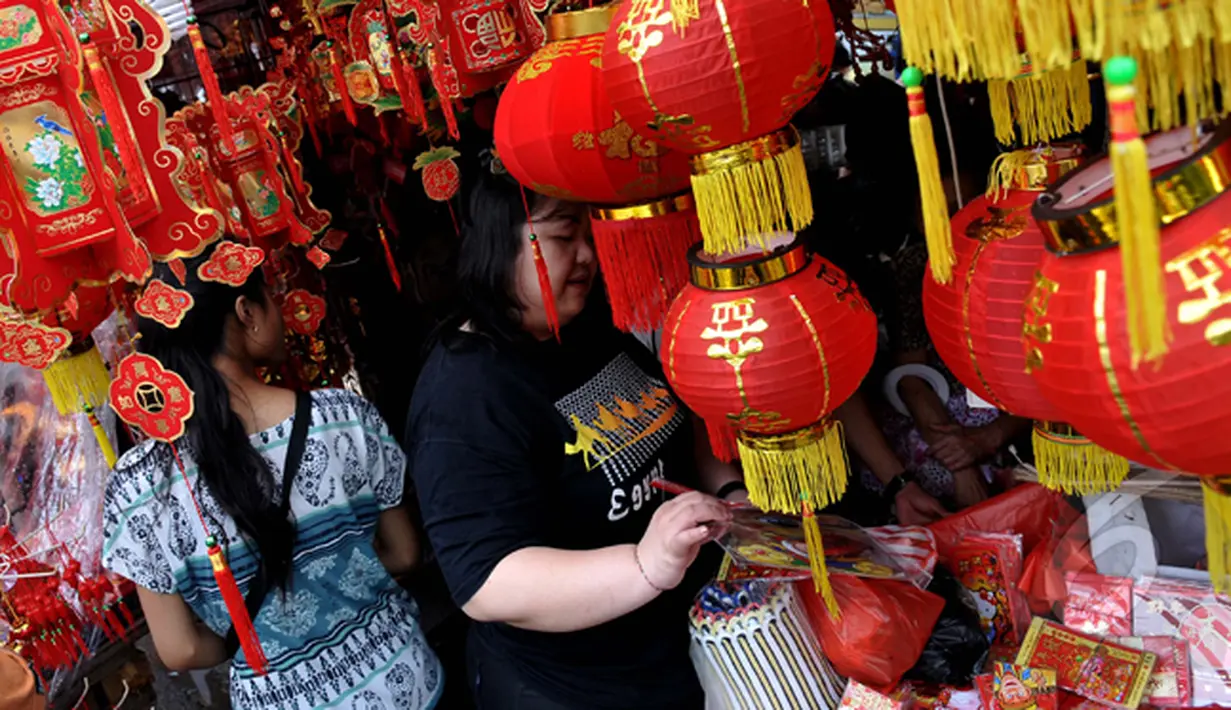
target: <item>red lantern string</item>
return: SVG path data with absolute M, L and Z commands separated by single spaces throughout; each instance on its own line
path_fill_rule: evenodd
M 455 233 L 459 238 L 461 235 L 460 225 L 456 213 L 452 204 L 452 200 L 447 200 L 446 204 L 450 213 L 451 219 L 455 229 Z
M 428 45 L 428 60 L 429 68 L 441 111 L 444 117 L 449 136 L 455 141 L 460 140 L 460 134 L 451 98 L 443 87 L 444 82 L 441 76 L 441 63 L 436 45 Z
M 297 199 L 307 195 L 307 188 L 305 184 L 300 170 L 296 170 L 296 162 L 293 154 L 285 139 L 285 133 L 279 129 L 275 127 L 273 135 L 279 146 L 286 167 L 286 171 L 289 175 L 295 190 Z
M 336 88 L 340 95 L 344 113 L 349 123 L 354 127 L 358 125 L 358 120 L 355 107 L 351 97 L 345 80 L 341 63 L 334 40 L 331 38 L 326 40 L 326 44 L 330 58 L 331 71 Z
M 117 143 L 120 160 L 130 185 L 140 201 L 148 197 L 147 184 L 138 159 L 139 153 L 127 124 L 120 119 L 125 115 L 123 107 L 116 94 L 106 67 L 102 64 L 97 46 L 91 41 L 88 34 L 84 34 L 79 38 L 83 44 L 83 51 L 95 91 L 103 108 L 104 117 Z
M 383 249 L 388 270 L 397 291 L 400 293 L 402 289 L 401 277 L 389 243 L 384 223 L 378 220 L 377 227 L 379 236 Z
M 549 271 L 542 252 L 535 229 L 529 206 L 525 188 L 519 185 L 522 200 L 526 215 L 526 222 L 530 232 L 529 239 L 532 250 L 548 328 L 558 342 L 560 338 L 560 323 L 553 289 L 551 284 Z
M 185 1 L 184 10 L 189 13 L 187 27 L 197 66 L 224 148 L 232 155 L 236 153 L 235 141 L 229 117 L 226 110 L 226 106 L 217 76 L 212 66 L 207 49 L 197 24 L 197 20 Z
M 206 540 L 207 550 L 219 590 L 233 622 L 239 641 L 247 662 L 257 675 L 265 675 L 268 671 L 268 661 L 264 653 L 245 603 L 244 597 L 235 580 L 224 553 L 213 535 L 208 535 Z M 208 533 L 209 529 L 177 448 L 174 442 L 168 442 L 203 529 Z
M 427 114 L 421 89 L 414 65 L 410 57 L 400 51 L 396 53 L 401 56 L 402 67 L 405 74 L 403 81 L 407 91 L 402 96 L 404 110 L 411 123 L 422 126 L 426 124 Z

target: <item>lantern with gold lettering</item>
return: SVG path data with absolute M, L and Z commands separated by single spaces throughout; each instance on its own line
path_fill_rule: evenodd
M 1194 151 L 1192 131 L 1180 129 L 1151 138 L 1149 150 L 1156 174 L 1152 185 L 1162 223 L 1160 264 L 1166 299 L 1166 325 L 1171 338 L 1169 353 L 1150 362 L 1137 362 L 1130 348 L 1125 282 L 1144 276 L 1125 273 L 1117 245 L 1116 202 L 1107 194 L 1113 183 L 1106 158 L 1070 174 L 1038 200 L 1033 211 L 1049 243 L 1025 311 L 1025 346 L 1032 361 L 1032 375 L 1045 396 L 1063 413 L 1064 418 L 1097 444 L 1153 468 L 1200 475 L 1206 485 L 1207 541 L 1212 577 L 1221 591 L 1231 590 L 1229 532 L 1231 501 L 1226 495 L 1231 472 L 1231 441 L 1224 430 L 1231 415 L 1231 380 L 1224 375 L 1231 362 L 1231 147 L 1231 122 L 1224 122 L 1217 131 L 1200 136 Z
M 1070 146 L 1004 153 L 994 166 L 988 193 L 969 202 L 952 220 L 956 259 L 954 280 L 943 285 L 930 278 L 924 279 L 922 302 L 928 330 L 937 353 L 957 379 L 975 394 L 1004 411 L 1036 420 L 1033 437 L 1034 458 L 1042 483 L 1072 493 L 1091 493 L 1119 483 L 1128 472 L 1128 462 L 1121 456 L 1105 451 L 1063 423 L 1063 414 L 1046 400 L 1029 373 L 1033 362 L 1022 349 L 1022 305 L 1033 284 L 1044 249 L 1043 234 L 1029 213 L 1030 206 L 1046 185 L 1078 165 L 1077 151 Z
M 806 514 L 839 499 L 846 488 L 847 461 L 839 423 L 830 418 L 834 409 L 855 392 L 872 364 L 877 338 L 877 320 L 862 295 L 842 271 L 819 256 L 808 257 L 802 245 L 792 244 L 768 255 L 711 262 L 696 246 L 688 253 L 692 276 L 673 304 L 664 325 L 661 355 L 666 377 L 683 402 L 705 420 L 717 455 L 730 458 L 730 438 L 735 437 L 752 503 L 763 509 Z M 824 562 L 811 543 L 814 562 Z
M 600 57 L 605 35 L 616 7 L 606 7 L 554 14 L 548 18 L 549 42 L 523 63 L 500 97 L 495 120 L 495 147 L 505 169 L 522 184 L 540 194 L 596 204 L 594 227 L 595 244 L 617 327 L 650 331 L 660 326 L 673 297 L 687 280 L 686 250 L 700 238 L 690 196 L 674 195 L 689 188 L 688 156 L 663 149 L 653 141 L 636 134 L 607 101 L 596 60 Z
M 834 24 L 827 2 L 784 2 L 780 0 L 703 0 L 665 3 L 637 0 L 622 4 L 608 33 L 601 64 L 606 93 L 616 111 L 639 133 L 692 156 L 692 185 L 708 253 L 738 252 L 748 243 L 764 247 L 770 233 L 803 229 L 814 215 L 798 133 L 788 124 L 792 116 L 813 98 L 825 79 L 835 50 Z
M 356 101 L 373 107 L 377 115 L 383 112 L 402 108 L 402 101 L 397 91 L 398 81 L 396 74 L 400 74 L 401 59 L 386 27 L 386 16 L 383 0 L 361 0 L 350 12 L 348 23 L 348 39 L 351 61 L 344 70 L 351 96 Z
M 15 271 L 5 294 L 11 307 L 28 315 L 46 312 L 67 298 L 75 282 L 106 284 L 117 278 L 142 281 L 150 268 L 148 253 L 132 233 L 118 201 L 115 182 L 103 161 L 99 137 L 78 95 L 83 89 L 81 48 L 56 5 L 40 0 L 0 0 L 0 193 L 0 239 L 6 240 L 6 250 L 15 256 Z

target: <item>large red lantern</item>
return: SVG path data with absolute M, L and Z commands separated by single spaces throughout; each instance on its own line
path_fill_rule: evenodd
M 1110 161 L 1105 159 L 1072 173 L 1039 199 L 1033 211 L 1048 240 L 1049 253 L 1045 255 L 1026 303 L 1024 341 L 1033 376 L 1046 397 L 1085 435 L 1105 448 L 1155 468 L 1201 475 L 1207 489 L 1207 529 L 1211 571 L 1219 588 L 1229 589 L 1227 536 L 1231 505 L 1225 495 L 1231 471 L 1231 438 L 1226 437 L 1226 422 L 1231 420 L 1231 313 L 1231 164 L 1231 123 L 1226 122 L 1214 133 L 1201 136 L 1195 147 L 1191 130 L 1181 129 L 1154 137 L 1148 146 L 1154 168 L 1171 165 L 1152 181 L 1161 223 L 1161 254 L 1170 352 L 1155 361 L 1136 362 L 1130 347 L 1124 273 L 1117 238 L 1115 204 L 1107 195 L 1111 185 Z
M 1128 472 L 1127 460 L 1095 446 L 1063 422 L 1063 414 L 1046 400 L 1030 374 L 1032 364 L 1022 349 L 1022 309 L 1045 249 L 1043 234 L 1028 210 L 1045 186 L 1077 166 L 1077 152 L 1073 148 L 1059 147 L 1003 154 L 994 168 L 989 193 L 970 202 L 951 220 L 955 255 L 954 278 L 946 285 L 925 277 L 923 284 L 923 309 L 929 334 L 937 352 L 954 376 L 968 389 L 1001 410 L 1036 421 L 1033 438 L 1035 459 L 1041 482 L 1073 492 L 1092 492 L 1100 481 L 1118 483 Z
M 830 418 L 833 410 L 856 391 L 871 365 L 876 350 L 877 321 L 868 304 L 845 273 L 821 257 L 807 255 L 803 246 L 794 244 L 763 256 L 719 262 L 707 260 L 696 246 L 690 251 L 691 283 L 680 292 L 666 319 L 661 353 L 664 369 L 672 388 L 689 408 L 705 419 L 719 455 L 722 440 L 735 433 L 751 501 L 761 509 L 805 514 L 805 523 L 812 521 L 812 510 L 838 500 L 846 490 L 847 462 L 840 425 Z M 826 592 L 819 532 L 808 539 L 818 584 Z
M 595 210 L 595 242 L 617 327 L 651 330 L 660 326 L 671 300 L 687 280 L 686 249 L 700 238 L 690 197 L 669 197 L 689 187 L 689 166 L 686 154 L 670 151 L 637 133 L 608 103 L 597 64 L 615 7 L 605 7 L 553 15 L 549 19 L 549 42 L 523 63 L 499 99 L 494 129 L 496 150 L 505 169 L 523 185 L 541 194 L 613 208 Z
M 797 133 L 787 123 L 816 93 L 827 76 L 836 42 L 828 3 L 791 0 L 700 0 L 691 3 L 632 0 L 622 4 L 608 33 L 602 60 L 603 81 L 613 107 L 639 132 L 692 156 L 693 186 L 708 253 L 738 252 L 749 241 L 763 247 L 770 233 L 801 230 L 813 220 L 812 202 Z

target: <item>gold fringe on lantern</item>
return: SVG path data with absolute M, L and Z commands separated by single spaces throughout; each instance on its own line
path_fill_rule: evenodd
M 1036 422 L 1032 436 L 1033 451 L 1040 484 L 1049 489 L 1062 491 L 1070 495 L 1083 495 L 1108 492 L 1119 486 L 1129 474 L 1129 462 L 1125 458 L 1104 449 L 1079 434 L 1066 424 L 1050 422 Z
M 784 434 L 766 435 L 741 432 L 737 443 L 751 502 L 760 509 L 795 514 L 801 513 L 801 501 L 807 499 L 824 508 L 840 499 L 846 490 L 849 466 L 840 422 L 826 420 L 800 430 Z
M 992 80 L 987 83 L 996 137 L 1000 143 L 1007 145 L 1019 141 L 1026 145 L 1053 140 L 1084 129 L 1091 122 L 1093 113 L 1085 62 L 1076 62 L 1064 69 L 1035 73 L 1009 80 Z
M 777 232 L 796 232 L 811 224 L 813 217 L 813 205 L 798 133 L 792 126 L 733 146 L 691 157 L 692 184 L 706 252 L 715 255 L 742 251 L 749 243 L 766 250 L 769 245 L 768 237 Z
M 899 21 L 904 56 L 913 64 L 929 74 L 936 74 L 959 81 L 991 77 L 1006 78 L 1016 76 L 1020 69 L 1020 58 L 1017 46 L 1017 8 L 1015 2 L 979 2 L 975 0 L 897 0 L 895 6 Z
M 840 609 L 833 591 L 828 574 L 822 534 L 811 504 L 807 499 L 803 501 L 803 519 L 802 523 L 815 590 L 821 597 L 831 618 L 837 620 L 840 616 Z
M 903 73 L 902 78 L 907 87 L 907 92 L 911 138 L 920 187 L 922 209 L 931 273 L 936 282 L 946 284 L 951 280 L 953 266 L 956 260 L 952 242 L 947 199 L 940 175 L 931 121 L 927 112 L 922 84 L 923 75 L 916 67 L 909 67 Z
M 1109 120 L 1112 140 L 1109 148 L 1115 187 L 1115 203 L 1124 281 L 1129 338 L 1134 367 L 1143 358 L 1148 361 L 1156 360 L 1167 353 L 1169 332 L 1166 313 L 1166 297 L 1160 251 L 1160 229 L 1145 145 L 1138 130 L 1135 112 L 1136 89 L 1133 84 L 1136 74 L 1136 64 L 1131 58 L 1119 57 L 1106 62 L 1104 74 L 1108 85 Z
M 108 390 L 110 383 L 110 375 L 101 354 L 91 339 L 86 339 L 43 370 L 44 381 L 60 414 L 84 413 L 86 406 L 96 408 L 108 401 Z
M 1222 594 L 1231 594 L 1231 495 L 1228 495 L 1231 479 L 1208 479 L 1202 479 L 1208 565 L 1210 575 L 1215 591 Z

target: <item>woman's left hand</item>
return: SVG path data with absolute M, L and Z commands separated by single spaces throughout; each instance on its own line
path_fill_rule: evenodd
M 930 427 L 937 438 L 929 448 L 929 453 L 949 470 L 954 471 L 973 466 L 993 455 L 1001 443 L 998 431 L 991 425 L 976 427 L 964 427 L 952 424 L 943 424 Z

